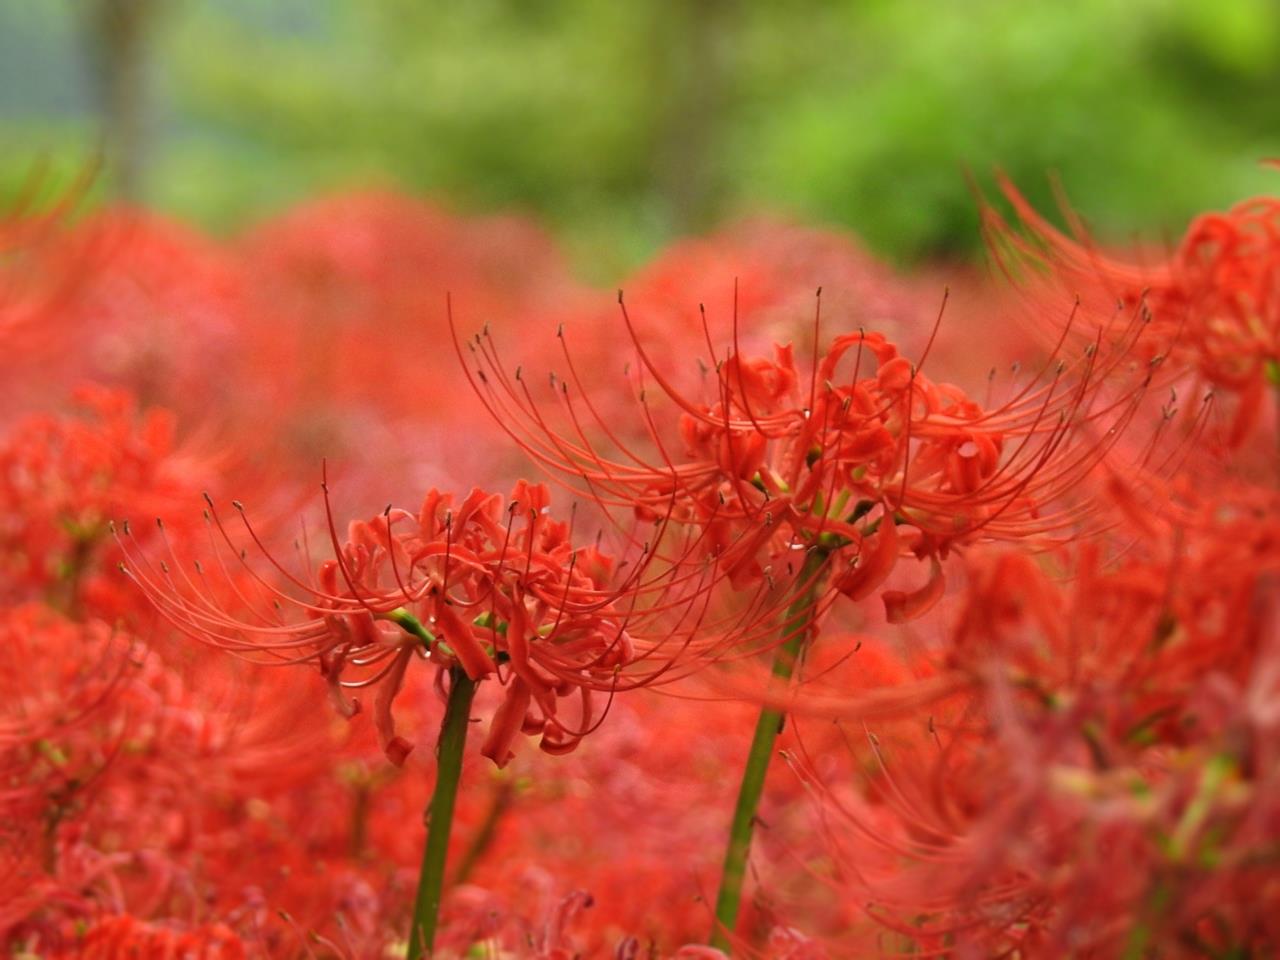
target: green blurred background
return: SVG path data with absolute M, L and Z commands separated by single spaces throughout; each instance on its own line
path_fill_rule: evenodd
M 12 197 L 39 161 L 67 174 L 99 151 L 109 160 L 94 192 L 129 197 L 225 232 L 316 192 L 367 184 L 397 185 L 463 211 L 524 211 L 554 230 L 586 278 L 611 279 L 673 238 L 756 212 L 780 213 L 853 230 L 875 251 L 899 264 L 975 255 L 980 243 L 968 171 L 987 189 L 998 165 L 1043 208 L 1053 208 L 1047 173 L 1058 173 L 1073 203 L 1101 235 L 1117 241 L 1174 238 L 1191 214 L 1277 188 L 1277 173 L 1259 168 L 1258 159 L 1280 154 L 1280 5 L 1276 0 L 800 0 L 752 3 L 745 0 L 474 0 L 450 5 L 398 0 L 0 0 L 0 194 Z

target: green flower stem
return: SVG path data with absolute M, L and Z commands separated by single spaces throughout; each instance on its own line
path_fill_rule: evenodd
M 742 890 L 757 812 L 775 742 L 786 717 L 782 710 L 766 706 L 761 709 L 743 774 L 724 861 L 715 912 L 715 924 L 710 941 L 711 945 L 728 953 L 741 906 Z M 788 607 L 782 633 L 786 639 L 777 649 L 772 669 L 773 681 L 771 693 L 789 684 L 808 633 L 829 553 L 828 549 L 814 548 L 807 558 L 801 572 L 799 582 L 810 585 Z
M 419 640 L 423 645 L 424 649 L 430 652 L 436 642 L 436 638 L 414 615 L 404 608 L 400 607 L 382 615 L 383 618 L 398 625 L 407 633 Z
M 451 687 L 437 747 L 437 779 L 429 810 L 428 830 L 407 950 L 408 960 L 419 960 L 432 955 L 442 894 L 448 845 L 461 771 L 463 751 L 466 739 L 471 704 L 477 686 L 460 667 L 451 669 Z

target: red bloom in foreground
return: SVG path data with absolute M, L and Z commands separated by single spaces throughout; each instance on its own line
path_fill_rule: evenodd
M 508 499 L 476 489 L 455 506 L 451 496 L 431 490 L 417 514 L 389 507 L 382 515 L 351 524 L 344 543 L 329 520 L 335 555 L 299 577 L 272 558 L 246 518 L 243 528 L 269 565 L 265 573 L 251 564 L 211 505 L 206 517 L 235 558 L 229 566 L 219 554 L 212 571 L 206 563 L 181 564 L 172 550 L 157 564 L 135 549 L 126 571 L 171 623 L 198 640 L 261 663 L 316 665 L 329 684 L 335 706 L 348 717 L 360 709 L 359 701 L 347 698 L 346 690 L 376 687 L 374 714 L 380 740 L 389 759 L 401 764 L 412 746 L 396 733 L 391 709 L 411 661 L 424 660 L 435 668 L 438 688 L 449 668 L 459 666 L 474 682 L 492 677 L 506 689 L 481 751 L 501 767 L 509 760 L 517 732 L 540 736 L 539 747 L 550 753 L 567 753 L 603 719 L 602 700 L 663 673 L 665 666 L 644 666 L 665 641 L 643 649 L 631 635 L 636 626 L 661 613 L 654 606 L 668 582 L 646 577 L 652 550 L 624 576 L 615 572 L 614 561 L 594 546 L 574 548 L 569 524 L 550 518 L 547 488 L 521 482 Z M 567 716 L 562 706 L 575 697 L 579 708 Z
M 703 397 L 689 396 L 652 358 L 623 307 L 623 319 L 637 355 L 635 379 L 643 438 L 638 442 L 598 413 L 599 405 L 584 391 L 567 348 L 568 378 L 551 378 L 560 419 L 538 402 L 520 374 L 508 376 L 487 333 L 468 343 L 477 364 L 471 379 L 495 418 L 527 453 L 575 492 L 607 509 L 622 508 L 645 518 L 666 515 L 698 531 L 698 545 L 740 587 L 789 581 L 814 551 L 830 557 L 830 586 L 858 600 L 879 590 L 903 554 L 930 561 L 930 579 L 916 591 L 887 591 L 882 598 L 891 622 L 922 616 L 943 594 L 942 561 L 955 546 L 981 540 L 1070 540 L 1089 511 L 1069 502 L 1082 481 L 1109 453 L 1137 408 L 1150 376 L 1126 386 L 1129 338 L 1112 350 L 1093 342 L 1075 358 L 1054 357 L 1005 400 L 980 404 L 952 384 L 933 382 L 880 333 L 863 331 L 838 335 L 820 355 L 815 319 L 814 349 L 807 375 L 798 370 L 792 346 L 777 347 L 772 358 L 716 353 L 708 330 Z

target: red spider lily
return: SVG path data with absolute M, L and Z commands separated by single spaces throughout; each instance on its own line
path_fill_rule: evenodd
M 1155 519 L 1137 555 L 1102 566 L 1093 543 L 1084 547 L 1068 590 L 1025 554 L 1004 552 L 977 558 L 947 667 L 963 680 L 948 689 L 949 707 L 934 701 L 930 726 L 936 743 L 867 736 L 877 769 L 871 790 L 850 794 L 813 773 L 811 759 L 799 765 L 845 851 L 839 886 L 864 903 L 896 948 L 939 949 L 949 946 L 1050 957 L 1070 952 L 1137 953 L 1189 945 L 1206 952 L 1246 951 L 1275 940 L 1274 833 L 1280 815 L 1272 732 L 1280 717 L 1271 704 L 1280 675 L 1275 629 L 1280 562 L 1273 493 L 1235 489 L 1222 501 L 1180 506 L 1169 518 Z
M 443 777 L 408 746 L 439 714 L 435 696 L 477 680 L 484 755 L 468 756 L 446 853 L 438 952 L 543 957 L 721 957 L 713 947 L 681 946 L 726 923 L 711 902 L 740 757 L 762 704 L 796 778 L 771 774 L 757 807 L 732 955 L 791 960 L 877 955 L 1264 955 L 1277 940 L 1277 553 L 1275 492 L 1241 486 L 1250 450 L 1204 451 L 1195 441 L 1212 408 L 1193 407 L 1191 440 L 1145 443 L 1143 393 L 1198 377 L 1243 399 L 1269 372 L 1246 359 L 1249 381 L 1232 384 L 1231 352 L 1272 350 L 1241 318 L 1265 299 L 1274 211 L 1203 218 L 1197 250 L 1133 279 L 1101 282 L 1085 240 L 1078 271 L 1058 260 L 1052 282 L 1079 284 L 1082 299 L 1042 366 L 969 392 L 942 381 L 959 375 L 946 337 L 964 337 L 989 354 L 988 327 L 904 325 L 929 282 L 883 289 L 838 242 L 768 226 L 681 245 L 636 279 L 616 337 L 547 257 L 519 258 L 540 242 L 377 196 L 315 205 L 221 251 L 146 218 L 116 215 L 67 230 L 56 220 L 1 235 L 0 331 L 14 334 L 0 476 L 0 946 L 34 955 L 382 956 L 404 952 L 424 806 Z M 552 519 L 545 489 L 523 484 L 508 501 L 479 491 L 328 528 L 322 549 L 286 548 L 290 464 L 349 443 L 362 457 L 342 474 L 353 486 L 487 484 L 510 474 L 461 413 L 479 400 L 449 394 L 436 305 L 446 284 L 490 316 L 566 318 L 552 393 L 497 358 L 503 327 L 472 342 L 477 394 L 545 469 L 585 498 L 568 524 Z M 125 394 L 90 390 L 73 416 L 28 414 L 66 376 L 86 370 L 161 393 L 181 388 L 176 422 L 228 443 L 213 464 L 174 445 L 171 416 L 144 411 Z M 251 513 L 210 505 L 207 525 L 136 523 L 107 541 L 106 516 L 179 516 L 205 476 L 234 456 L 273 467 Z M 726 299 L 739 273 L 741 316 L 723 349 L 689 294 Z M 798 643 L 791 683 L 761 682 L 756 653 L 821 631 L 824 643 Z M 1181 314 L 1200 309 L 1230 318 L 1202 371 Z M 823 280 L 845 288 L 820 306 L 846 333 L 830 339 L 799 301 Z M 557 753 L 591 739 L 568 758 L 517 748 L 523 730 Z M 893 626 L 841 598 L 878 595 Z M 349 715 L 360 695 L 377 723 L 345 723 L 324 695 Z M 192 341 L 173 341 L 168 316 L 198 321 Z M 702 685 L 669 685 L 715 662 L 749 669 L 708 671 Z M 235 400 L 207 403 L 209 375 L 222 377 Z M 121 557 L 143 589 L 103 572 Z M 470 450 L 442 456 L 436 438 L 465 438 Z M 202 645 L 172 635 L 148 600 Z
M 637 398 L 648 446 L 626 443 L 584 392 L 572 356 L 565 350 L 569 376 L 551 378 L 564 428 L 535 399 L 519 370 L 509 377 L 487 332 L 467 344 L 479 367 L 467 373 L 497 421 L 524 450 L 555 477 L 604 508 L 628 507 L 644 518 L 663 511 L 701 530 L 700 545 L 739 587 L 794 575 L 796 552 L 835 551 L 833 587 L 857 599 L 870 595 L 886 580 L 904 549 L 931 563 L 930 581 L 916 591 L 885 594 L 886 611 L 895 622 L 923 614 L 943 593 L 941 561 L 955 545 L 983 539 L 1071 539 L 1089 508 L 1071 507 L 1069 494 L 1107 455 L 1136 410 L 1150 376 L 1119 392 L 1111 381 L 1125 372 L 1127 344 L 1105 356 L 1095 342 L 1074 361 L 1052 360 L 1003 403 L 978 404 L 953 385 L 933 383 L 881 334 L 863 331 L 836 337 L 823 356 L 814 351 L 807 377 L 798 372 L 792 348 L 777 348 L 772 359 L 717 354 L 707 333 L 710 399 L 688 397 L 654 361 L 623 306 L 623 320 L 637 356 Z M 678 415 L 678 438 L 667 435 L 655 410 L 665 404 Z M 1141 324 L 1133 318 L 1129 340 Z
M 246 296 L 239 320 L 239 371 L 251 404 L 245 413 L 256 436 L 267 418 L 281 442 L 270 450 L 273 470 L 287 454 L 303 471 L 322 456 L 345 458 L 344 485 L 386 497 L 389 472 L 398 467 L 414 480 L 404 488 L 416 493 L 430 485 L 464 490 L 476 483 L 506 489 L 519 472 L 495 467 L 495 447 L 480 441 L 477 431 L 487 429 L 470 393 L 454 389 L 452 355 L 438 348 L 445 331 L 440 306 L 449 289 L 489 317 L 517 317 L 572 303 L 578 292 L 552 243 L 535 225 L 513 217 L 463 218 L 402 195 L 371 192 L 317 199 L 255 228 L 235 244 Z M 361 477 L 371 442 L 378 446 L 377 466 Z M 424 455 L 447 444 L 448 457 Z
M 1182 745 L 1200 735 L 1182 725 L 1184 713 L 1209 675 L 1246 685 L 1265 651 L 1268 608 L 1280 578 L 1280 528 L 1274 520 L 1279 503 L 1273 491 L 1229 485 L 1221 502 L 1199 495 L 1179 500 L 1171 493 L 1172 509 L 1166 518 L 1150 518 L 1142 544 L 1120 558 L 1104 565 L 1096 543 L 1083 546 L 1071 567 L 1076 587 L 1068 596 L 1025 556 L 1017 554 L 994 555 L 975 567 L 968 600 L 957 630 L 953 662 L 979 673 L 983 659 L 998 655 L 1018 686 L 1052 702 L 1087 697 L 1096 700 L 1090 744 L 1103 755 L 1157 742 Z
M 734 296 L 738 311 L 752 320 L 739 331 L 741 353 L 766 353 L 772 343 L 796 343 L 807 351 L 814 289 L 821 285 L 827 290 L 822 307 L 827 321 L 846 331 L 872 325 L 899 340 L 905 333 L 916 350 L 924 343 L 913 336 L 915 318 L 931 313 L 937 299 L 927 286 L 907 282 L 868 255 L 848 236 L 761 218 L 747 221 L 703 237 L 685 239 L 661 252 L 656 260 L 626 279 L 628 305 L 644 316 L 646 334 L 659 341 L 668 356 L 696 356 L 706 350 L 700 317 L 702 304 L 714 314 Z M 575 309 L 557 308 L 554 318 L 563 324 L 562 336 L 571 344 L 580 392 L 589 391 L 597 408 L 623 436 L 644 433 L 626 391 L 616 389 L 620 368 L 614 309 L 592 291 Z M 696 390 L 700 377 L 696 365 L 686 369 L 670 368 L 665 371 L 682 390 Z M 540 369 L 556 362 L 556 357 L 521 351 L 520 359 L 527 369 Z M 470 315 L 491 316 L 485 304 L 455 296 L 456 301 L 467 303 Z M 536 329 L 537 319 L 522 302 L 520 314 L 526 329 Z M 509 333 L 497 326 L 505 341 Z
M 982 538 L 1071 540 L 1088 512 L 1071 504 L 1071 492 L 1103 461 L 1138 408 L 1149 375 L 1127 391 L 1115 391 L 1108 381 L 1126 366 L 1123 350 L 1103 357 L 1096 341 L 1074 365 L 1052 361 L 1016 396 L 987 412 L 954 386 L 934 384 L 881 335 L 862 331 L 837 338 L 820 358 L 817 314 L 807 384 L 798 376 L 792 348 L 777 347 L 774 359 L 746 358 L 738 348 L 736 311 L 733 349 L 722 361 L 703 320 L 715 395 L 700 402 L 688 398 L 651 359 L 619 296 L 622 316 L 638 358 L 637 398 L 652 452 L 638 451 L 619 436 L 585 393 L 566 347 L 569 378 L 552 378 L 567 427 L 558 429 L 535 401 L 519 370 L 508 378 L 487 332 L 468 344 L 480 367 L 468 376 L 499 424 L 548 471 L 605 510 L 622 506 L 643 519 L 663 510 L 696 533 L 696 546 L 717 563 L 735 589 L 753 588 L 767 600 L 749 605 L 756 612 L 755 645 L 777 645 L 771 701 L 785 687 L 816 623 L 839 591 L 860 600 L 880 588 L 899 560 L 899 539 L 931 567 L 928 582 L 910 591 L 890 590 L 882 595 L 887 619 L 898 624 L 922 616 L 940 600 L 945 589 L 942 562 L 953 547 Z M 728 946 L 739 919 L 742 885 L 766 769 L 782 714 L 767 706 L 758 720 L 731 826 L 712 927 L 712 944 Z M 649 378 L 659 384 L 658 398 L 677 413 L 685 455 L 677 459 L 645 390 Z M 771 643 L 757 640 L 762 629 L 782 633 Z
M 14 859 L 0 869 L 0 873 L 26 879 L 0 911 L 0 936 L 53 893 L 56 885 L 31 884 L 31 874 L 57 869 L 60 829 L 80 816 L 89 796 L 100 791 L 103 772 L 113 761 L 127 732 L 127 695 L 132 673 L 128 640 L 118 639 L 103 624 L 76 625 L 38 604 L 0 610 L 0 659 L 3 665 L 0 698 L 0 843 Z
M 143 919 L 160 916 L 186 920 L 239 894 L 244 883 L 261 882 L 260 868 L 241 863 L 244 848 L 270 849 L 281 844 L 255 835 L 248 812 L 319 777 L 332 758 L 324 728 L 297 724 L 306 701 L 285 687 L 264 692 L 251 678 L 222 675 L 210 655 L 196 668 L 201 680 L 196 684 L 175 657 L 167 663 L 154 651 L 144 652 L 137 641 L 96 621 L 77 624 L 44 607 L 27 605 L 0 613 L 3 671 L 0 683 L 0 848 L 0 939 L 17 943 L 36 937 L 47 950 L 75 936 L 63 930 L 65 919 L 126 910 Z M 294 844 L 310 822 L 301 814 L 292 818 L 288 841 Z M 309 808 L 332 818 L 333 808 L 319 808 L 314 791 L 308 791 Z M 297 893 L 283 890 L 278 895 L 296 904 Z
M 542 750 L 565 754 L 602 721 L 615 692 L 651 682 L 672 668 L 657 655 L 668 648 L 682 604 L 671 600 L 673 577 L 649 572 L 657 550 L 647 548 L 624 573 L 598 547 L 572 545 L 570 524 L 550 519 L 547 488 L 519 482 L 508 501 L 476 488 L 456 506 L 451 496 L 431 490 L 417 514 L 390 508 L 371 520 L 351 523 L 346 541 L 341 543 L 329 511 L 329 527 L 335 555 L 301 577 L 291 573 L 271 556 L 246 518 L 243 528 L 270 565 L 263 576 L 237 547 L 210 500 L 206 518 L 238 559 L 231 568 L 220 557 L 213 572 L 196 560 L 190 572 L 171 551 L 157 566 L 136 550 L 126 570 L 166 618 L 184 632 L 208 644 L 261 663 L 315 664 L 326 679 L 337 710 L 350 717 L 360 708 L 344 691 L 377 686 L 373 716 L 387 758 L 401 764 L 412 747 L 396 733 L 391 708 L 413 659 L 425 659 L 435 668 L 438 685 L 449 668 L 458 665 L 473 682 L 493 677 L 506 689 L 481 751 L 501 767 L 510 759 L 516 733 L 539 734 Z M 668 624 L 668 634 L 653 642 L 637 640 L 637 630 L 656 621 Z M 559 708 L 568 696 L 580 701 L 576 719 L 568 719 Z M 698 577 L 688 576 L 694 600 L 705 590 Z M 228 599 L 239 609 L 226 613 Z
M 1046 264 L 1057 282 L 1071 285 L 1073 291 L 1099 292 L 1145 314 L 1151 327 L 1142 340 L 1148 356 L 1171 357 L 1180 366 L 1191 368 L 1203 382 L 1236 396 L 1238 404 L 1229 437 L 1230 446 L 1239 447 L 1255 427 L 1268 386 L 1274 387 L 1280 377 L 1280 199 L 1256 197 L 1221 213 L 1207 213 L 1193 220 L 1173 254 L 1156 264 L 1125 263 L 1100 252 L 1074 216 L 1071 220 L 1075 237 L 1062 234 L 1037 213 L 1007 181 L 1003 189 L 1032 238 L 1023 238 L 988 207 L 985 213 L 997 257 L 1008 270 L 1014 269 L 1001 252 L 1002 247 L 1035 264 Z
M 126 611 L 133 603 L 102 570 L 108 519 L 131 505 L 162 513 L 193 495 L 192 476 L 205 465 L 175 447 L 172 415 L 159 409 L 140 413 L 130 394 L 86 385 L 74 395 L 80 410 L 73 416 L 34 415 L 14 425 L 0 443 L 0 570 L 4 575 L 0 595 L 14 600 L 47 593 L 73 612 L 88 606 L 92 612 L 110 619 Z
M 237 336 L 242 276 L 234 258 L 188 228 L 138 210 L 99 211 L 78 224 L 61 228 L 41 243 L 28 248 L 3 270 L 32 291 L 14 301 L 11 312 L 24 321 L 3 360 L 16 361 L 3 384 L 24 405 L 47 395 L 49 385 L 61 389 L 85 378 L 130 390 L 146 403 L 160 402 L 184 412 L 208 412 L 207 405 L 191 402 L 225 386 L 227 375 L 238 367 Z

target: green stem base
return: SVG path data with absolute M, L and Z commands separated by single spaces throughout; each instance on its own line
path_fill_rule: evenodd
M 715 908 L 715 926 L 709 939 L 710 945 L 729 953 L 741 905 L 742 891 L 758 808 L 775 743 L 785 721 L 785 712 L 766 706 L 761 709 L 743 773 L 721 875 L 721 882 Z M 772 669 L 774 681 L 771 693 L 789 683 L 807 636 L 829 551 L 815 548 L 807 557 L 798 582 L 808 585 L 788 608 L 782 631 L 784 642 L 778 647 Z
M 471 705 L 477 684 L 468 678 L 462 669 L 455 667 L 450 672 L 451 686 L 437 747 L 437 781 L 429 808 L 427 834 L 407 951 L 407 960 L 422 960 L 432 955 L 442 895 L 449 839 L 460 779 L 463 751 L 466 739 Z

